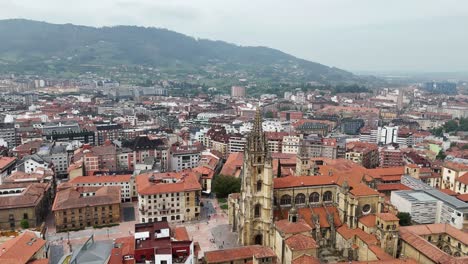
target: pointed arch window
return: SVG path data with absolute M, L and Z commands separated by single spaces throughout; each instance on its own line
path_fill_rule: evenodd
M 254 217 L 257 218 L 261 217 L 261 206 L 260 204 L 256 204 L 254 210 Z
M 262 190 L 262 186 L 263 184 L 262 180 L 258 180 L 256 186 L 257 193 L 258 192 Z

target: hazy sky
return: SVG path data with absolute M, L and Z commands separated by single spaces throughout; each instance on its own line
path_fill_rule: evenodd
M 93 26 L 124 25 L 152 26 L 166 28 L 196 37 L 222 40 L 243 45 L 258 45 L 272 47 L 302 58 L 353 71 L 365 70 L 380 71 L 468 71 L 468 0 L 253 0 L 0 0 L 0 19 L 11 18 L 25 18 L 56 23 L 70 23 Z

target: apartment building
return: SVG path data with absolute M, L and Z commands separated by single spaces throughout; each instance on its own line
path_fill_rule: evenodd
M 113 175 L 91 176 L 81 176 L 73 178 L 68 183 L 78 187 L 91 187 L 114 186 L 119 186 L 120 188 L 121 202 L 130 202 L 134 196 L 136 199 L 136 191 L 134 185 L 134 179 L 130 173 L 125 175 Z
M 139 217 L 139 222 L 141 223 L 158 221 L 181 222 L 199 219 L 200 213 L 200 198 L 202 188 L 195 173 L 188 171 L 180 171 L 182 172 L 160 173 L 147 173 L 141 174 L 136 177 L 136 187 L 138 195 Z
M 65 182 L 57 188 L 57 192 L 52 209 L 55 220 L 55 224 L 57 231 L 61 231 L 81 229 L 86 227 L 103 226 L 120 222 L 121 202 L 121 188 L 117 186 L 87 187 L 77 187 Z

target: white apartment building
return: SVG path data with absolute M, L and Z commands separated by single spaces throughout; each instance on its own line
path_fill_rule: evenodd
M 297 154 L 299 150 L 301 137 L 297 136 L 285 136 L 284 138 L 283 136 L 282 149 L 282 153 L 295 154 Z

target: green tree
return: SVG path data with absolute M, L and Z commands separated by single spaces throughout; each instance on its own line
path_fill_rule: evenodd
M 274 118 L 273 112 L 269 111 L 265 113 L 265 118 Z
M 234 193 L 240 192 L 241 183 L 241 179 L 235 177 L 223 175 L 219 175 L 215 177 L 213 184 L 213 190 L 218 198 L 226 198 L 229 194 Z
M 399 212 L 397 215 L 397 216 L 399 219 L 399 225 L 402 226 L 408 226 L 412 225 L 411 218 L 411 217 L 410 213 L 404 212 Z
M 28 229 L 29 227 L 29 221 L 26 219 L 22 219 L 20 223 L 21 228 L 24 229 Z
M 445 159 L 447 155 L 445 154 L 443 150 L 439 151 L 439 152 L 436 157 L 437 160 L 443 160 Z

